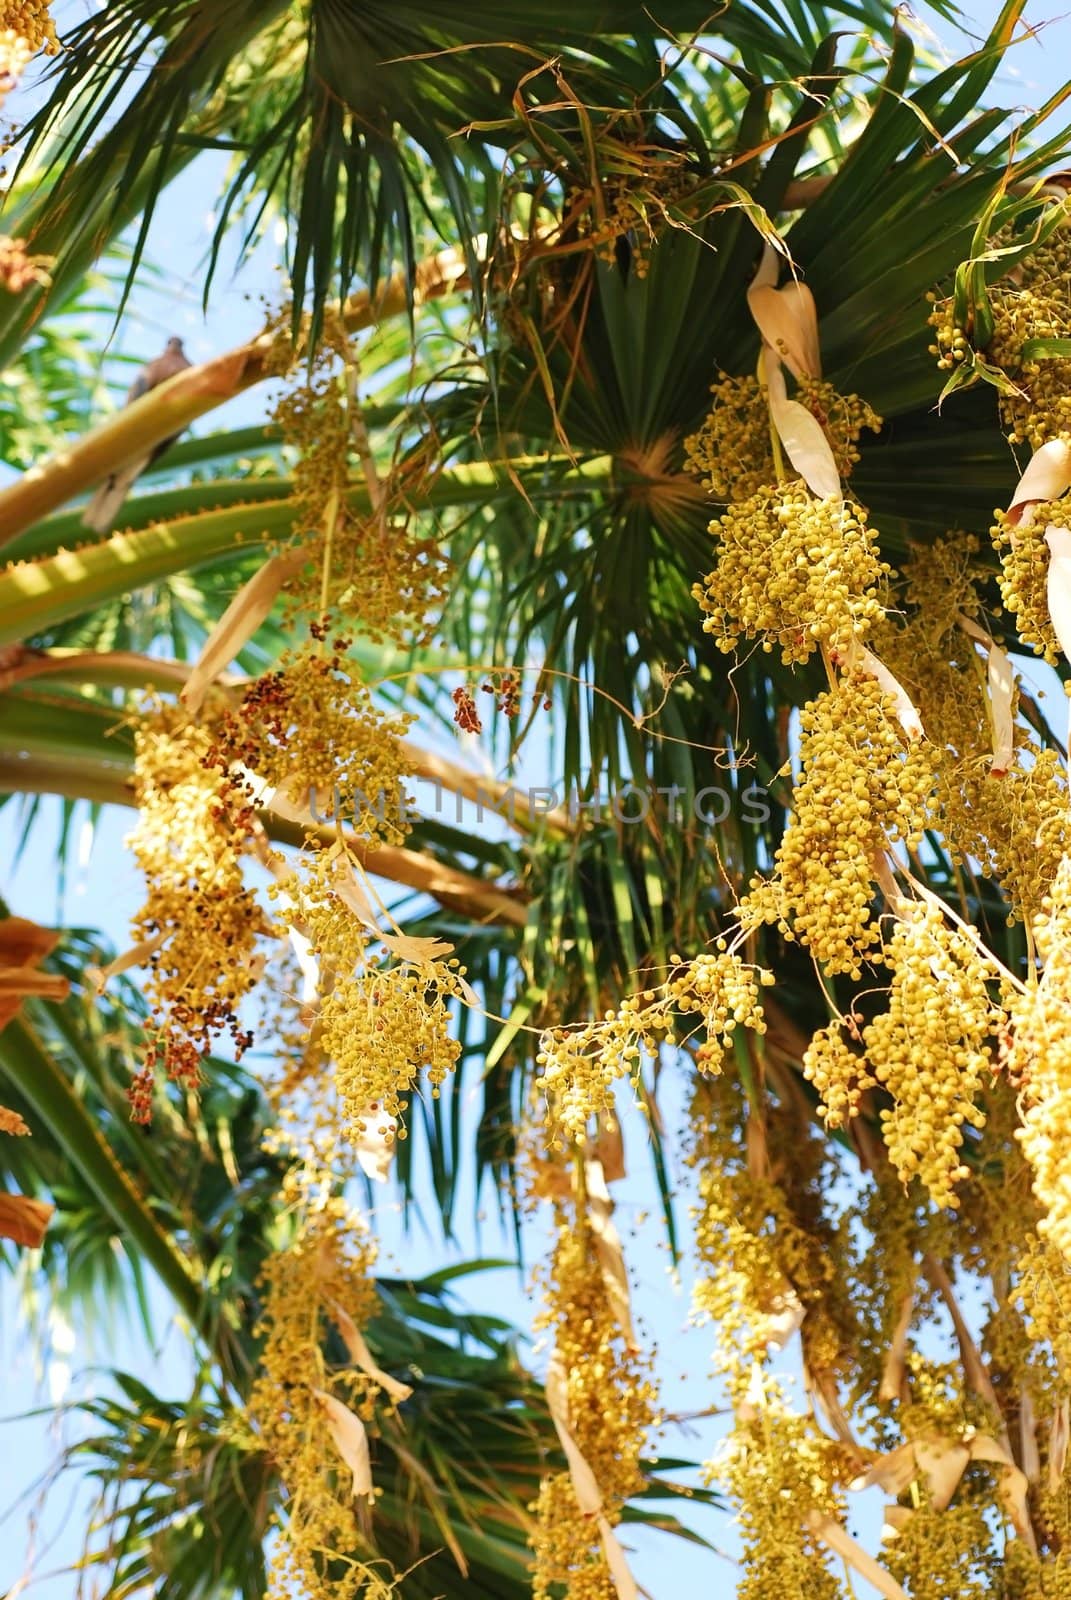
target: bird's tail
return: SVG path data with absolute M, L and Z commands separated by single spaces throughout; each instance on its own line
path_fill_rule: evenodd
M 103 483 L 84 509 L 81 520 L 85 526 L 101 534 L 109 532 L 119 513 L 133 483 L 146 464 L 147 458 L 129 464 L 120 471 L 112 475 Z

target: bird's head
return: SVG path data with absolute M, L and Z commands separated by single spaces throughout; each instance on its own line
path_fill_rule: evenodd
M 184 355 L 183 340 L 177 337 L 173 336 L 168 339 L 166 347 L 166 352 L 170 354 Z

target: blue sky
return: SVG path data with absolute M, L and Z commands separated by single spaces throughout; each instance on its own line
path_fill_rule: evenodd
M 172 188 L 149 241 L 149 257 L 167 270 L 156 293 L 135 295 L 117 337 L 121 348 L 152 356 L 172 332 L 181 335 L 193 360 L 204 359 L 255 331 L 263 320 L 259 296 L 277 291 L 275 247 L 271 240 L 237 281 L 220 272 L 207 318 L 200 309 L 201 266 L 209 244 L 221 157 L 204 157 Z M 7 1278 L 0 1287 L 0 1416 L 51 1403 L 67 1382 L 66 1395 L 91 1389 L 98 1380 L 88 1368 L 102 1359 L 144 1374 L 165 1394 L 179 1396 L 188 1377 L 188 1352 L 181 1331 L 170 1322 L 165 1296 L 157 1294 L 158 1343 L 151 1348 L 135 1327 L 111 1335 L 58 1328 L 56 1357 L 42 1373 L 12 1283 Z M 637 1142 L 630 1152 L 630 1174 L 619 1196 L 619 1222 L 648 1330 L 657 1343 L 666 1409 L 695 1411 L 717 1398 L 712 1387 L 696 1380 L 709 1366 L 710 1334 L 687 1327 L 687 1295 L 671 1274 L 649 1161 Z M 0 889 L 15 911 L 40 919 L 99 925 L 120 947 L 141 895 L 136 872 L 121 843 L 131 817 L 106 811 L 89 852 L 76 863 L 64 906 L 56 908 L 52 862 L 56 809 L 48 806 L 19 865 L 0 873 Z M 998 80 L 1004 102 L 1036 105 L 1063 82 L 1071 61 L 1071 20 L 1057 6 L 1028 6 L 1031 21 L 1050 25 L 1015 51 Z M 396 1204 L 389 1197 L 377 1210 L 385 1270 L 428 1271 L 451 1259 L 511 1253 L 510 1240 L 498 1230 L 492 1207 L 453 1249 L 418 1229 L 406 1237 Z M 71 1575 L 42 1576 L 77 1559 L 88 1501 L 66 1482 L 44 1499 L 37 1527 L 29 1529 L 38 1557 L 30 1593 L 36 1600 L 67 1600 L 75 1591 Z M 637 1545 L 636 1574 L 656 1600 L 696 1593 L 730 1594 L 736 1584 L 728 1564 L 644 1532 L 626 1541 Z M 55 1461 L 65 1423 L 48 1415 L 5 1425 L 0 1435 L 0 1511 Z M 517 1273 L 499 1272 L 471 1281 L 465 1290 L 472 1303 L 514 1317 L 522 1327 L 530 1314 Z M 0 1594 L 25 1571 L 26 1511 L 18 1508 L 0 1531 Z M 666 1453 L 699 1457 L 711 1451 L 722 1428 L 717 1419 L 694 1425 L 693 1437 L 667 1437 Z M 263 397 L 254 392 L 231 404 L 217 420 L 233 426 L 263 417 Z M 0 811 L 0 862 L 11 862 L 16 832 L 13 806 Z M 735 1538 L 725 1519 L 707 1517 L 695 1525 L 730 1550 Z M 681 1088 L 670 1072 L 663 1109 L 670 1124 L 682 1117 Z M 983 34 L 998 7 L 973 5 L 963 18 L 972 33 Z M 954 30 L 923 7 L 919 14 L 958 55 L 962 48 Z M 873 1533 L 874 1505 L 864 1508 L 863 1526 Z M 539 1254 L 540 1240 L 533 1236 L 528 1245 L 530 1261 Z M 686 1210 L 687 1175 L 678 1172 L 678 1180 Z M 1031 666 L 1035 682 L 1045 675 Z

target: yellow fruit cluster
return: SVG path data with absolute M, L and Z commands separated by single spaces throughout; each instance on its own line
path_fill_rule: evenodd
M 416 530 L 411 508 L 418 500 L 434 444 L 430 437 L 385 479 L 378 478 L 357 395 L 357 363 L 338 313 L 326 313 L 324 331 L 309 368 L 306 352 L 294 350 L 282 335 L 274 347 L 274 368 L 287 382 L 272 417 L 296 457 L 292 477 L 295 517 L 292 534 L 304 542 L 317 577 L 303 597 L 305 608 L 321 620 L 334 613 L 372 637 L 391 638 L 407 649 L 428 640 L 432 617 L 445 597 L 445 568 L 437 540 Z
M 1034 739 L 1023 739 L 1016 752 L 1016 764 L 1001 778 L 991 776 L 988 759 L 962 764 L 959 774 L 950 773 L 941 785 L 942 809 L 959 858 L 978 860 L 983 876 L 996 878 L 1009 902 L 1009 921 L 1031 923 L 1041 910 L 1071 839 L 1071 814 L 1068 809 L 1067 771 L 1059 753 L 1042 747 Z
M 821 1144 L 807 1128 L 771 1120 L 759 1122 L 734 1074 L 697 1078 L 689 1111 L 690 1149 L 686 1160 L 696 1171 L 698 1193 L 693 1215 L 698 1270 L 692 1300 L 695 1320 L 713 1325 L 716 1337 L 715 1366 L 727 1378 L 731 1394 L 738 1403 L 752 1380 L 753 1366 L 785 1342 L 801 1319 L 808 1331 L 807 1352 L 813 1370 L 835 1363 L 839 1341 L 829 1318 L 835 1318 L 834 1268 L 829 1231 L 821 1214 Z M 776 1160 L 778 1171 L 795 1186 L 792 1194 L 771 1175 Z
M 568 221 L 568 233 L 582 240 L 596 258 L 619 271 L 622 265 L 622 248 L 627 248 L 628 271 L 643 280 L 648 273 L 652 248 L 663 229 L 668 208 L 686 203 L 699 182 L 695 169 L 681 151 L 622 130 L 599 135 L 592 149 L 591 169 L 566 185 L 564 214 Z
M 644 1034 L 637 1030 L 634 1017 L 627 1010 L 622 1014 L 612 1010 L 599 1020 L 576 1028 L 548 1028 L 540 1037 L 536 1060 L 539 1072 L 534 1088 L 546 1101 L 548 1122 L 557 1134 L 557 1148 L 565 1150 L 569 1143 L 584 1143 L 592 1116 L 614 1111 L 613 1087 L 619 1078 L 630 1074 L 639 1062 Z
M 59 52 L 60 46 L 49 8 L 49 0 L 0 0 L 0 107 L 9 91 L 13 89 L 33 56 L 39 51 L 51 56 Z
M 1024 352 L 1024 345 L 1033 340 L 1067 339 L 1071 334 L 1071 234 L 1068 229 L 1071 204 L 1066 200 L 1058 202 L 1065 219 L 1047 239 L 1024 259 L 1010 276 L 990 291 L 995 329 L 986 357 L 1007 372 L 1016 392 L 1001 392 L 1001 411 L 1012 442 L 1028 443 L 1035 449 L 1054 437 L 1071 437 L 1071 357 L 1036 358 Z
M 132 923 L 135 937 L 148 943 L 146 994 L 151 1006 L 151 1042 L 146 1062 L 131 1091 L 136 1120 L 149 1120 L 155 1066 L 164 1066 L 169 1076 L 194 1090 L 200 1082 L 202 1061 L 220 1035 L 228 1035 L 240 1054 L 253 1041 L 239 1021 L 238 1008 L 258 979 L 257 940 L 272 929 L 243 878 L 243 859 L 249 848 L 254 817 L 243 796 L 211 762 L 212 733 L 206 726 L 191 723 L 178 708 L 159 706 L 140 721 L 135 737 L 135 793 L 139 819 L 127 841 L 145 878 L 148 898 Z
M 905 1184 L 917 1175 L 938 1205 L 958 1207 L 955 1185 L 970 1176 L 960 1157 L 964 1124 L 979 1130 L 986 1120 L 977 1099 L 993 1068 L 991 1039 L 1003 1016 L 990 994 L 994 973 L 967 936 L 949 925 L 939 907 L 925 902 L 902 906 L 884 957 L 893 972 L 886 1009 L 863 1029 L 862 1041 L 870 1073 L 892 1098 L 892 1106 L 881 1109 L 882 1131 L 893 1167 Z
M 1071 502 L 1059 500 L 1032 506 L 1030 517 L 1013 526 L 1002 510 L 995 511 L 996 522 L 991 531 L 994 545 L 1001 560 L 1001 596 L 1006 609 L 1013 614 L 1018 635 L 1023 644 L 1052 665 L 1057 665 L 1061 657 L 1060 647 L 1050 618 L 1047 595 L 1049 552 L 1045 537 L 1046 526 L 1071 527 Z
M 462 996 L 455 960 L 452 967 L 439 963 L 405 963 L 338 978 L 321 1011 L 321 1046 L 335 1065 L 335 1080 L 348 1122 L 361 1131 L 371 1104 L 380 1105 L 387 1114 L 398 1115 L 418 1076 L 426 1078 L 434 1095 L 456 1064 L 462 1045 L 451 1033 L 450 1001 Z
M 971 348 L 966 329 L 955 321 L 954 303 L 951 297 L 940 299 L 935 295 L 928 295 L 928 299 L 934 307 L 928 318 L 928 323 L 934 330 L 934 341 L 928 348 L 930 354 L 937 358 L 938 370 L 948 372 L 967 361 L 971 354 Z
M 882 595 L 891 568 L 879 558 L 863 509 L 846 500 L 816 500 L 802 482 L 765 490 L 728 509 L 711 527 L 718 540 L 717 565 L 692 591 L 706 617 L 702 625 L 723 652 L 734 651 L 742 640 L 758 639 L 767 652 L 779 646 L 784 663 L 805 662 L 821 643 L 845 649 L 853 638 L 861 638 L 883 614 Z
M 685 964 L 676 956 L 670 956 L 673 970 L 664 987 L 665 1001 L 685 1015 L 700 1014 L 710 1047 L 727 1041 L 738 1025 L 763 1034 L 765 1027 L 759 988 L 773 985 L 774 977 L 771 972 L 751 966 L 734 952 L 721 948 L 700 954 Z
M 922 1503 L 907 1516 L 890 1546 L 887 1561 L 892 1577 L 916 1600 L 943 1600 L 954 1593 L 958 1600 L 988 1600 L 1003 1577 L 1003 1562 L 995 1560 L 994 1539 L 989 1523 L 996 1494 L 993 1471 L 970 1471 L 955 1505 L 940 1507 Z M 1039 1592 L 1047 1597 L 1051 1591 L 1047 1587 Z
M 347 1136 L 360 1137 L 370 1116 L 398 1116 L 418 1076 L 425 1075 L 435 1092 L 456 1063 L 461 1046 L 451 1032 L 451 1004 L 465 997 L 464 972 L 455 958 L 442 959 L 415 944 L 412 955 L 385 952 L 373 930 L 338 893 L 326 856 L 304 863 L 299 909 L 302 926 L 328 980 L 322 983 L 316 1027 L 316 1050 L 331 1063 Z
M 698 430 L 684 440 L 686 468 L 704 480 L 714 500 L 739 505 L 761 494 L 777 479 L 771 439 L 767 391 L 754 376 L 735 377 L 722 373 L 712 387 L 713 407 Z M 799 383 L 796 397 L 820 423 L 832 448 L 840 476 L 847 477 L 859 458 L 858 441 L 864 429 L 877 433 L 882 425 L 877 413 L 856 394 L 842 395 L 829 383 L 806 378 Z
M 831 447 L 839 475 L 847 479 L 860 459 L 858 444 L 864 430 L 877 434 L 883 426 L 883 420 L 863 398 L 855 394 L 841 394 L 829 382 L 805 377 L 797 385 L 797 398 L 820 424 Z
M 297 805 L 308 808 L 316 822 L 339 823 L 368 843 L 399 844 L 408 830 L 408 801 L 404 786 L 407 763 L 401 740 L 414 719 L 409 715 L 388 715 L 378 708 L 346 655 L 347 641 L 336 639 L 325 654 L 312 645 L 283 659 L 278 668 L 249 683 L 238 706 L 221 719 L 212 753 L 221 770 L 232 773 L 241 767 Z
M 847 1600 L 848 1592 L 835 1572 L 832 1555 L 815 1530 L 813 1517 L 843 1522 L 845 1501 L 837 1486 L 838 1477 L 846 1477 L 845 1452 L 819 1429 L 813 1419 L 793 1412 L 787 1402 L 783 1386 L 767 1376 L 751 1409 L 754 1414 L 736 1427 L 723 1452 L 706 1471 L 708 1482 L 727 1493 L 736 1508 L 736 1522 L 742 1543 L 741 1578 L 734 1591 L 738 1600 L 769 1600 L 769 1596 L 807 1596 L 809 1600 Z
M 852 1046 L 843 1021 L 838 1018 L 813 1035 L 802 1058 L 802 1068 L 805 1078 L 814 1085 L 821 1099 L 820 1114 L 829 1128 L 841 1128 L 859 1113 L 862 1096 L 874 1083 L 866 1059 L 860 1051 Z M 858 1025 L 851 1023 L 854 1037 L 859 1038 Z
M 823 1433 L 814 1418 L 794 1413 L 784 1383 L 770 1374 L 769 1364 L 799 1326 L 810 1387 L 835 1396 L 837 1378 L 855 1358 L 844 1268 L 852 1256 L 846 1240 L 826 1217 L 828 1149 L 798 1105 L 781 1104 L 744 1087 L 728 1072 L 719 1078 L 698 1077 L 689 1115 L 693 1143 L 687 1159 L 698 1175 L 698 1202 L 693 1213 L 699 1269 L 693 1293 L 694 1316 L 715 1326 L 715 1368 L 725 1376 L 735 1415 L 733 1428 L 704 1470 L 704 1480 L 732 1500 L 743 1546 L 738 1594 L 757 1600 L 771 1594 L 814 1594 L 844 1600 L 818 1529 L 823 1520 L 843 1523 L 844 1498 L 840 1487 L 858 1472 L 858 1459 Z
M 619 1521 L 623 1504 L 643 1488 L 642 1456 L 649 1431 L 656 1418 L 657 1396 L 649 1374 L 650 1361 L 630 1344 L 616 1314 L 584 1207 L 561 1203 L 556 1208 L 556 1241 L 545 1287 L 545 1308 L 536 1322 L 553 1339 L 554 1361 L 564 1376 L 567 1427 L 597 1486 L 603 1515 L 611 1527 Z M 569 1471 L 548 1474 L 531 1509 L 535 1514 L 533 1600 L 615 1600 L 618 1591 L 610 1574 L 594 1514 L 581 1506 Z
M 772 973 L 749 965 L 737 953 L 722 949 L 701 954 L 689 962 L 672 954 L 670 974 L 660 986 L 623 999 L 619 1007 L 606 1012 L 603 1017 L 577 1028 L 548 1029 L 541 1035 L 537 1063 L 541 1070 L 534 1086 L 546 1100 L 548 1125 L 555 1131 L 560 1149 L 585 1140 L 592 1116 L 613 1112 L 615 1082 L 634 1071 L 644 1052 L 654 1057 L 662 1039 L 672 1035 L 679 1015 L 682 1033 L 690 1037 L 689 1017 L 699 1015 L 707 1037 L 698 1050 L 698 1061 L 717 1070 L 721 1044 L 740 1026 L 764 1032 L 759 988 L 773 983 Z
M 1006 1066 L 1018 1090 L 1023 1123 L 1018 1136 L 1033 1173 L 1034 1192 L 1045 1209 L 1038 1232 L 1071 1262 L 1071 1192 L 1067 1177 L 1067 1152 L 1071 1142 L 1071 1005 L 1071 856 L 1062 862 L 1051 892 L 1034 925 L 1034 940 L 1043 965 L 1042 977 L 1013 999 L 1010 1008 L 1011 1042 Z
M 950 372 L 974 359 L 976 345 L 1000 390 L 999 409 L 1011 443 L 1028 443 L 1034 450 L 1052 438 L 1071 436 L 1071 357 L 1035 353 L 1027 348 L 1032 341 L 1065 340 L 1071 335 L 1071 238 L 1068 229 L 1071 201 L 1064 197 L 1045 215 L 1046 226 L 1057 224 L 1049 236 L 988 291 L 993 328 L 982 352 L 978 334 L 956 322 L 953 297 L 927 296 L 934 308 L 928 319 L 936 341 L 928 347 L 940 370 Z M 993 241 L 996 248 L 1011 249 L 1024 241 L 1006 228 Z
M 714 405 L 698 430 L 684 440 L 686 468 L 704 481 L 715 501 L 741 505 L 764 491 L 776 479 L 770 432 L 770 421 L 765 390 L 754 376 L 731 376 L 722 372 L 711 390 Z
M 958 619 L 979 617 L 982 572 L 976 560 L 978 541 L 956 534 L 914 553 L 904 572 L 904 607 L 900 617 L 888 619 L 875 633 L 872 643 L 918 706 L 935 767 L 935 809 L 947 849 L 956 865 L 997 881 L 1008 901 L 1010 920 L 1032 923 L 1051 887 L 1062 858 L 1071 841 L 1066 770 L 1057 752 L 1046 748 L 1017 721 L 1011 765 L 1002 774 L 993 774 L 993 719 L 983 659 Z M 1018 711 L 1018 691 L 1012 696 L 1011 711 Z
M 1015 1300 L 1026 1318 L 1030 1338 L 1051 1353 L 1060 1390 L 1065 1392 L 1071 1380 L 1071 1269 L 1066 1258 L 1051 1240 L 1044 1237 L 1029 1236 L 1015 1263 L 1016 1283 Z M 1035 1387 L 1039 1384 L 1034 1373 Z
M 857 980 L 862 976 L 862 961 L 880 942 L 880 929 L 872 914 L 874 866 L 891 841 L 900 839 L 914 846 L 926 825 L 934 781 L 932 761 L 924 740 L 908 741 L 890 700 L 875 679 L 854 670 L 845 674 L 835 687 L 805 706 L 801 715 L 800 776 L 793 793 L 793 812 L 775 858 L 775 873 L 768 879 L 756 878 L 738 911 L 743 927 L 774 923 L 786 938 L 800 940 L 831 974 L 846 972 Z
M 323 1349 L 333 1328 L 338 1340 L 341 1316 L 360 1328 L 374 1311 L 377 1298 L 370 1274 L 376 1258 L 375 1246 L 362 1221 L 334 1191 L 330 1173 L 289 1174 L 285 1177 L 280 1208 L 294 1219 L 291 1243 L 268 1258 L 262 1277 L 264 1308 L 257 1331 L 263 1340 L 259 1370 L 248 1399 L 249 1416 L 286 1489 L 286 1507 L 279 1517 L 279 1537 L 271 1543 L 269 1600 L 386 1600 L 394 1591 L 392 1572 L 359 1559 L 369 1546 L 350 1475 L 333 1441 L 320 1395 L 331 1394 L 366 1424 L 374 1421 L 377 1404 L 389 1404 L 376 1384 L 355 1365 L 328 1363 Z
M 23 39 L 33 52 L 43 48 L 49 55 L 58 53 L 59 46 L 50 12 L 50 0 L 4 0 L 0 9 L 0 33 L 13 33 Z
M 27 254 L 25 240 L 0 234 L 0 288 L 15 295 L 34 284 L 46 285 L 50 282 L 49 271 L 55 257 Z

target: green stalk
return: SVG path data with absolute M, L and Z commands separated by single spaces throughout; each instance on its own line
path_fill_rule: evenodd
M 0 644 L 24 640 L 116 598 L 181 571 L 191 571 L 243 551 L 286 540 L 293 532 L 295 505 L 286 498 L 188 515 L 136 532 L 124 532 L 77 550 L 65 550 L 38 561 L 17 563 L 0 573 Z M 430 509 L 484 503 L 516 493 L 517 481 L 532 500 L 583 497 L 613 482 L 614 459 L 603 455 L 558 473 L 556 459 L 506 463 L 482 462 L 460 465 L 434 476 L 421 503 Z M 356 485 L 347 498 L 354 511 L 367 514 L 370 508 L 366 486 Z
M 269 331 L 203 364 L 184 370 L 115 413 L 50 460 L 28 472 L 0 494 L 0 545 L 6 543 L 73 497 L 85 491 L 128 463 L 147 457 L 158 443 L 182 432 L 194 421 L 274 374 L 270 358 L 277 342 L 277 334 Z M 400 273 L 372 294 L 364 290 L 350 298 L 342 310 L 348 331 L 359 331 L 406 312 L 414 295 L 418 303 L 461 288 L 465 281 L 460 256 L 445 252 L 417 266 L 412 294 L 408 277 Z

